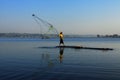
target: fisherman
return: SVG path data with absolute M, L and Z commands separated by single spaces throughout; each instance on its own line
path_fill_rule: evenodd
M 59 47 L 62 43 L 64 46 L 63 38 L 63 34 L 64 33 L 60 32 L 59 36 L 60 38 L 60 40 Z

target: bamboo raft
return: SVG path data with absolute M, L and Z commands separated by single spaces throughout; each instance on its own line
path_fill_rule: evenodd
M 86 49 L 99 50 L 113 50 L 113 48 L 99 48 L 89 47 L 77 46 L 56 46 L 56 48 L 67 48 L 80 49 Z

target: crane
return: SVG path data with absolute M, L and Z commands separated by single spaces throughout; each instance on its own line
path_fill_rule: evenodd
M 58 32 L 56 28 L 54 27 L 53 26 L 53 25 L 44 20 L 40 18 L 34 14 L 32 14 L 33 17 L 36 22 L 40 27 L 41 38 L 43 39 L 46 38 L 50 38 L 52 36 L 57 37 L 58 36 Z

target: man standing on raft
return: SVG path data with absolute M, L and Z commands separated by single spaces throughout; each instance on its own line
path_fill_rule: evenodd
M 59 36 L 60 38 L 60 40 L 59 47 L 62 43 L 64 46 L 63 38 L 63 34 L 64 33 L 60 32 Z

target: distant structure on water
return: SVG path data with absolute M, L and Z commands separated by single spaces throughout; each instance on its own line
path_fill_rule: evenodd
M 120 38 L 120 35 L 116 34 L 110 35 L 99 35 L 98 33 L 97 37 L 99 38 L 103 37 L 101 38 Z

